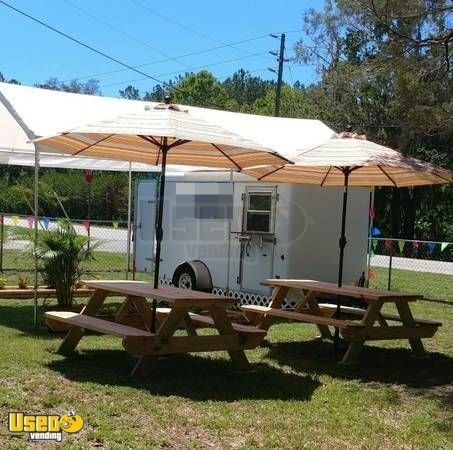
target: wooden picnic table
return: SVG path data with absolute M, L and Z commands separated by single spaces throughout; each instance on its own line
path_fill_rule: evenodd
M 232 323 L 226 311 L 227 307 L 235 303 L 234 299 L 212 294 L 166 286 L 155 289 L 151 283 L 136 281 L 86 281 L 86 285 L 94 289 L 94 293 L 80 314 L 68 312 L 47 312 L 46 316 L 58 321 L 73 325 L 59 347 L 58 352 L 65 354 L 74 351 L 86 329 L 122 337 L 123 346 L 127 352 L 140 358 L 132 371 L 133 375 L 147 375 L 157 356 L 178 353 L 214 351 L 227 351 L 234 364 L 240 368 L 248 368 L 248 361 L 243 350 L 257 347 L 267 332 L 251 326 Z M 96 314 L 108 296 L 123 296 L 124 300 L 115 315 L 114 322 L 97 317 Z M 171 308 L 158 308 L 159 325 L 156 333 L 150 333 L 152 310 L 147 299 L 159 300 L 167 303 Z M 132 307 L 142 319 L 142 326 L 128 326 L 122 323 Z M 212 327 L 219 331 L 217 335 L 198 335 L 197 329 L 201 327 Z M 195 308 L 203 308 L 210 315 L 206 316 L 191 312 Z M 187 332 L 187 336 L 174 336 L 175 332 L 183 326 Z
M 418 355 L 424 355 L 425 351 L 421 339 L 433 337 L 442 322 L 414 318 L 408 303 L 421 299 L 421 295 L 371 289 L 362 287 L 346 286 L 339 287 L 335 284 L 310 280 L 268 279 L 265 283 L 273 288 L 273 292 L 271 302 L 268 307 L 248 305 L 242 308 L 246 316 L 261 329 L 267 331 L 275 317 L 316 324 L 323 338 L 333 338 L 329 326 L 338 328 L 344 340 L 350 343 L 341 363 L 356 363 L 365 341 L 379 340 L 408 339 L 412 350 Z M 320 297 L 327 294 L 343 297 L 350 297 L 363 301 L 365 309 L 340 306 L 340 313 L 358 317 L 361 320 L 347 320 L 331 316 L 336 312 L 337 305 L 319 302 Z M 282 305 L 290 289 L 301 292 L 300 298 L 293 309 L 282 309 Z M 398 314 L 389 314 L 382 311 L 383 306 L 387 303 L 393 303 L 396 307 Z M 387 322 L 398 323 L 392 325 Z M 328 312 L 327 316 L 322 312 Z

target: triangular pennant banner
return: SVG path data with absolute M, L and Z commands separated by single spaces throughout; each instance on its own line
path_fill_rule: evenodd
M 420 245 L 421 244 L 417 241 L 413 241 L 413 245 L 414 249 L 418 249 Z
M 119 225 L 117 221 L 114 221 L 113 220 L 112 225 L 114 229 L 118 229 L 118 227 Z
M 371 230 L 371 236 L 373 237 L 377 237 L 381 235 L 382 234 L 380 230 L 376 227 L 373 227 Z
M 448 247 L 449 243 L 447 243 L 443 242 L 442 244 L 441 242 L 441 252 L 443 251 Z
M 13 225 L 17 226 L 19 222 L 19 220 L 20 220 L 18 216 L 13 216 L 12 215 L 11 220 L 13 224 Z
M 35 220 L 33 216 L 28 216 L 27 219 L 28 227 L 31 228 L 33 227 Z
M 47 230 L 49 227 L 50 223 L 50 219 L 46 217 L 43 220 L 43 224 L 45 229 Z
M 384 247 L 385 245 L 385 249 L 391 249 L 392 247 L 392 241 L 390 240 L 385 240 Z
M 377 240 L 372 240 L 371 243 L 371 248 L 374 253 L 376 250 L 377 244 Z
M 399 242 L 398 240 L 398 244 L 399 248 L 401 254 L 402 253 L 405 245 L 405 241 L 400 240 Z
M 376 208 L 372 207 L 369 210 L 369 217 L 372 219 L 376 218 L 375 217 L 375 209 Z
M 90 226 L 90 221 L 88 220 L 83 220 L 82 225 L 83 223 L 83 225 L 87 232 L 89 230 Z
M 376 272 L 374 270 L 370 269 L 369 268 L 368 275 L 368 279 L 371 280 L 376 278 Z
M 435 248 L 436 244 L 431 242 L 426 244 L 427 246 L 427 251 L 430 256 L 433 252 Z

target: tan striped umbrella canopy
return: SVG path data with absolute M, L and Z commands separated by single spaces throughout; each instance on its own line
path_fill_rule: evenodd
M 324 144 L 291 157 L 294 165 L 273 165 L 269 167 L 260 167 L 248 169 L 243 172 L 263 181 L 314 184 L 325 186 L 343 186 L 345 182 L 345 170 L 349 169 L 348 180 L 348 186 L 392 186 L 401 187 L 448 183 L 453 183 L 453 173 L 438 166 L 410 157 L 406 157 L 399 152 L 367 140 L 352 138 L 333 138 Z
M 163 214 L 166 164 L 175 164 L 227 168 L 236 170 L 259 165 L 280 165 L 290 162 L 274 151 L 230 131 L 218 123 L 191 114 L 178 105 L 160 104 L 154 107 L 145 106 L 144 111 L 139 113 L 121 115 L 111 120 L 105 120 L 66 131 L 57 135 L 35 140 L 42 147 L 70 154 L 107 159 L 134 161 L 162 166 L 160 181 L 156 228 L 156 253 L 154 265 L 154 287 L 158 288 L 161 248 L 163 233 L 162 224 Z M 151 331 L 155 332 L 157 303 L 153 299 L 153 311 Z
M 420 160 L 403 156 L 401 153 L 369 141 L 350 137 L 338 138 L 331 139 L 324 144 L 298 154 L 291 158 L 294 164 L 276 165 L 265 167 L 250 168 L 244 172 L 260 180 L 270 182 L 315 184 L 323 186 L 344 186 L 341 223 L 341 235 L 339 241 L 339 255 L 338 286 L 342 287 L 344 253 L 347 241 L 345 233 L 348 191 L 348 186 L 393 186 L 398 187 L 428 185 L 453 182 L 453 173 L 447 170 Z M 339 328 L 335 329 L 335 347 L 338 348 L 339 336 Z M 340 313 L 340 298 L 338 298 L 336 315 Z
M 281 164 L 289 161 L 273 150 L 265 148 L 259 144 L 229 131 L 218 124 L 191 114 L 176 105 L 159 105 L 153 108 L 149 107 L 141 113 L 121 115 L 110 120 L 105 120 L 73 129 L 51 137 L 40 138 L 35 141 L 43 146 L 73 155 L 132 161 L 158 165 L 163 163 L 162 145 L 168 148 L 166 163 L 199 166 L 224 168 L 238 170 L 251 166 Z

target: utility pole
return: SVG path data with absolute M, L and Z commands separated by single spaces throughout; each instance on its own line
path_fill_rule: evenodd
M 270 67 L 269 70 L 277 74 L 277 83 L 276 90 L 275 107 L 274 116 L 278 117 L 280 115 L 281 97 L 281 90 L 283 78 L 283 65 L 285 61 L 289 61 L 284 58 L 285 46 L 285 40 L 286 36 L 284 32 L 280 36 L 272 34 L 270 36 L 277 39 L 280 39 L 280 48 L 279 53 L 272 51 L 268 52 L 272 55 L 277 57 L 278 65 L 278 71 Z

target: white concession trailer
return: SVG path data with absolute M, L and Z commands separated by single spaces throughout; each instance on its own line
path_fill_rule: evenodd
M 163 229 L 162 257 L 160 275 L 162 283 L 232 295 L 242 302 L 265 304 L 271 291 L 263 282 L 266 278 L 301 278 L 337 282 L 342 195 L 343 188 L 296 184 L 281 184 L 258 182 L 247 176 L 226 171 L 207 171 L 203 172 L 188 172 L 180 176 L 169 176 L 166 183 Z M 356 283 L 366 269 L 369 208 L 369 188 L 349 188 L 347 228 L 348 243 L 346 247 L 344 265 L 344 283 Z M 143 179 L 136 186 L 135 269 L 140 272 L 151 272 L 154 252 L 154 227 L 156 200 L 156 181 Z

